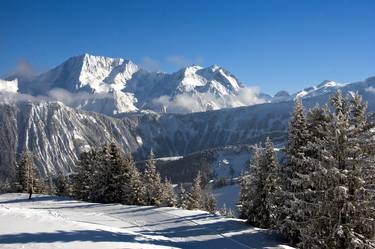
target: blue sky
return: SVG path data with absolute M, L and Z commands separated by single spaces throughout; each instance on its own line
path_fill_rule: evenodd
M 272 94 L 281 89 L 293 92 L 305 87 L 319 83 L 327 78 L 341 82 L 350 82 L 364 79 L 375 74 L 375 1 L 371 0 L 236 0 L 190 0 L 108 1 L 84 1 L 74 0 L 46 1 L 36 0 L 32 1 L 0 0 L 0 75 L 4 75 L 27 62 L 37 71 L 43 71 L 59 64 L 69 57 L 85 53 L 127 58 L 150 69 L 156 69 L 169 72 L 174 71 L 187 64 L 200 64 L 204 66 L 218 64 L 226 68 L 246 84 L 259 86 L 263 92 Z

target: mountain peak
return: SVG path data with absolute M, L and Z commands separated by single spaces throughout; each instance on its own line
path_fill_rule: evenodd
M 220 65 L 214 64 L 209 67 L 208 68 L 212 70 L 214 72 L 220 69 L 222 69 L 222 67 L 218 66 Z
M 337 86 L 337 83 L 335 81 L 329 80 L 325 80 L 317 86 L 318 88 L 327 87 L 333 87 Z
M 287 91 L 283 90 L 279 91 L 273 96 L 276 97 L 290 97 L 290 95 Z

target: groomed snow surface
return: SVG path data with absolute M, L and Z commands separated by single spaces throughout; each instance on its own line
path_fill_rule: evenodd
M 280 244 L 284 243 L 278 236 L 265 230 L 254 228 L 247 225 L 241 220 L 224 218 L 199 211 L 190 211 L 173 208 L 165 208 L 130 206 L 115 204 L 101 204 L 76 201 L 53 196 L 37 195 L 31 200 L 24 194 L 1 194 L 0 199 L 0 248 L 98 248 L 103 249 L 112 248 L 199 248 L 204 249 L 213 248 L 217 249 L 224 248 L 291 248 Z

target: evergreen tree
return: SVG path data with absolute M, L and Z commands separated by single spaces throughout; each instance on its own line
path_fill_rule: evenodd
M 187 209 L 188 207 L 189 202 L 190 198 L 190 193 L 184 188 L 183 184 L 180 184 L 179 187 L 178 199 L 177 203 L 177 207 L 184 209 Z
M 61 196 L 70 196 L 70 186 L 69 181 L 60 171 L 56 179 L 56 195 Z
M 81 200 L 86 201 L 94 201 L 94 189 L 95 177 L 98 171 L 97 166 L 97 152 L 93 149 L 89 151 L 81 153 L 77 166 L 77 173 L 73 179 L 73 193 L 75 197 Z
M 123 154 L 117 146 L 113 143 L 109 144 L 109 145 L 107 150 L 103 151 L 102 173 L 100 177 L 104 182 L 102 194 L 102 202 L 109 203 L 122 203 L 125 195 L 123 185 L 129 183 L 131 177 L 128 167 L 130 166 L 125 163 L 125 159 Z
M 173 187 L 170 181 L 166 178 L 165 179 L 162 185 L 163 185 L 162 193 L 161 202 L 160 206 L 165 206 L 172 207 L 176 205 L 176 197 L 174 192 Z
M 118 203 L 140 205 L 144 204 L 144 189 L 141 182 L 140 175 L 136 167 L 133 159 L 131 155 L 124 155 L 118 147 L 113 142 L 112 144 L 106 145 L 101 149 L 96 151 L 94 150 L 82 153 L 78 166 L 78 173 L 75 177 L 74 184 L 74 191 L 77 198 L 84 200 L 106 203 Z
M 216 212 L 217 208 L 216 200 L 213 194 L 204 192 L 203 195 L 203 210 L 204 210 L 212 214 L 214 214 Z
M 353 130 L 352 133 L 354 134 L 352 138 L 354 144 L 357 149 L 354 153 L 354 160 L 361 161 L 362 165 L 362 176 L 365 181 L 366 188 L 370 189 L 375 190 L 375 171 L 374 167 L 375 155 L 375 141 L 373 131 L 375 127 L 375 123 L 374 119 L 373 114 L 368 112 L 367 107 L 367 103 L 362 102 L 362 97 L 356 92 L 351 100 L 350 117 L 349 121 Z
M 203 193 L 201 185 L 201 174 L 199 170 L 198 173 L 196 177 L 194 178 L 193 183 L 191 190 L 190 197 L 188 203 L 187 209 L 191 210 L 195 209 L 199 209 L 203 208 L 202 205 L 202 201 Z
M 143 183 L 142 184 L 141 176 L 139 172 L 136 167 L 134 160 L 130 153 L 125 156 L 126 174 L 123 181 L 124 184 L 122 185 L 123 189 L 122 188 L 123 196 L 123 203 L 125 204 L 138 205 L 142 205 L 146 204 L 145 199 L 145 187 Z
M 280 181 L 281 189 L 278 194 L 278 201 L 280 204 L 277 210 L 278 228 L 292 243 L 296 243 L 300 241 L 300 225 L 308 219 L 308 214 L 304 213 L 304 209 L 300 206 L 303 206 L 305 202 L 305 190 L 311 187 L 311 183 L 308 177 L 309 171 L 306 165 L 307 165 L 306 154 L 307 146 L 311 137 L 307 128 L 307 124 L 301 99 L 297 98 L 289 125 L 288 134 L 288 141 L 285 149 L 286 159 L 285 165 L 281 169 Z
M 143 177 L 143 181 L 145 188 L 145 196 L 146 204 L 149 205 L 154 205 L 158 206 L 162 203 L 161 202 L 163 187 L 160 176 L 156 168 L 156 160 L 154 159 L 154 155 L 151 151 L 149 160 L 146 163 L 146 168 Z
M 268 137 L 265 144 L 265 148 L 256 148 L 253 158 L 248 177 L 243 180 L 241 186 L 245 186 L 243 190 L 241 188 L 241 194 L 243 203 L 241 211 L 241 217 L 245 217 L 250 224 L 264 228 L 270 228 L 275 226 L 276 222 L 276 192 L 279 188 L 277 178 L 278 168 L 276 154 L 271 140 Z M 247 190 L 247 194 L 243 192 Z
M 373 136 L 366 136 L 371 134 L 370 128 L 374 126 L 369 123 L 366 117 L 366 109 L 357 94 L 351 101 L 342 96 L 341 92 L 337 92 L 331 99 L 333 111 L 331 120 L 328 125 L 328 131 L 321 141 L 317 140 L 316 147 L 320 148 L 320 155 L 315 162 L 315 168 L 310 175 L 316 185 L 313 197 L 313 204 L 305 205 L 305 209 L 311 213 L 310 219 L 306 221 L 301 229 L 302 240 L 299 247 L 306 248 L 375 248 L 371 241 L 375 236 L 374 207 L 371 202 L 372 194 L 366 187 L 366 182 L 363 171 L 370 165 L 374 165 L 373 154 L 369 153 L 370 144 L 374 143 Z
M 232 209 L 227 207 L 225 203 L 224 203 L 223 207 L 219 210 L 220 215 L 221 215 L 227 218 L 234 218 L 236 217 L 233 210 Z
M 33 159 L 33 155 L 28 151 L 27 151 L 22 154 L 20 161 L 17 164 L 17 174 L 16 185 L 19 192 L 21 192 L 28 193 L 30 190 L 35 193 L 42 193 L 44 189 L 44 186 L 40 178 L 34 163 Z
M 240 213 L 239 218 L 248 220 L 249 215 L 248 211 L 250 207 L 250 203 L 252 190 L 252 186 L 249 172 L 247 171 L 246 171 L 241 173 L 240 182 L 240 195 L 238 203 L 238 208 Z M 254 157 L 255 159 L 257 150 L 254 152 L 253 159 Z M 254 161 L 252 164 L 258 163 L 254 159 Z

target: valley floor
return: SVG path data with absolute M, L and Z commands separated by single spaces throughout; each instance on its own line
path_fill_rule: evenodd
M 190 211 L 173 208 L 165 208 L 130 206 L 115 204 L 101 204 L 76 201 L 53 196 L 38 195 L 29 201 L 26 194 L 1 194 L 0 199 L 0 248 L 98 248 L 102 249 L 111 248 L 199 248 L 206 249 L 213 248 L 217 249 L 226 248 L 290 248 L 282 245 L 282 240 L 278 236 L 267 231 L 248 226 L 243 221 L 236 219 L 230 219 L 208 214 L 201 211 Z

